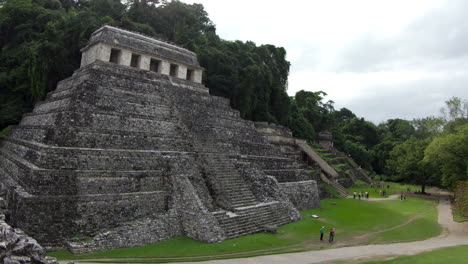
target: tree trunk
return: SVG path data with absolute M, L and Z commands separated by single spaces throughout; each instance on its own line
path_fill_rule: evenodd
M 426 194 L 425 191 L 426 184 L 424 183 L 422 184 L 421 185 L 421 192 L 422 194 Z

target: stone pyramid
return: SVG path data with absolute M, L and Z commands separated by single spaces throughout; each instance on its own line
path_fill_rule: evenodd
M 201 82 L 203 68 L 199 66 L 195 53 L 152 38 L 110 26 L 103 26 L 94 33 L 83 51 L 81 67 L 71 77 L 59 82 L 56 89 L 15 127 L 0 144 L 0 193 L 7 202 L 7 222 L 23 230 L 45 245 L 58 246 L 66 244 L 77 252 L 143 245 L 176 236 L 183 235 L 206 242 L 214 242 L 262 231 L 268 226 L 278 226 L 300 219 L 299 210 L 318 206 L 317 182 L 303 170 L 305 166 L 270 142 L 255 123 L 240 118 L 238 111 L 231 108 L 227 99 L 210 95 L 208 89 Z M 87 237 L 86 243 L 79 237 Z

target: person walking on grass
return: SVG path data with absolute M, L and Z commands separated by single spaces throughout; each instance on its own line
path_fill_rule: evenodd
M 324 234 L 325 230 L 325 228 L 323 225 L 322 228 L 320 230 L 320 241 L 323 241 Z
M 353 194 L 353 199 L 356 199 L 356 194 L 357 196 L 356 190 Z
M 335 232 L 335 228 L 333 228 L 330 230 L 329 239 L 329 243 L 332 243 L 334 240 Z

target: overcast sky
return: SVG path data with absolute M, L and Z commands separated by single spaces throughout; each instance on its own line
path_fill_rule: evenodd
M 211 20 L 216 24 L 217 32 L 223 39 L 232 40 L 252 41 L 258 44 L 271 44 L 284 47 L 291 65 L 288 90 L 289 95 L 294 95 L 298 90 L 317 91 L 322 90 L 328 94 L 327 99 L 335 101 L 335 109 L 346 107 L 358 115 L 377 124 L 391 118 L 411 119 L 433 115 L 439 115 L 439 110 L 452 95 L 468 100 L 468 0 L 292 0 L 288 1 L 264 0 L 240 0 L 232 1 L 210 0 L 181 0 L 187 3 L 202 3 Z

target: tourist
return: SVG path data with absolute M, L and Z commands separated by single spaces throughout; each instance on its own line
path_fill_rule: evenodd
M 329 239 L 329 243 L 332 243 L 334 240 L 335 232 L 335 228 L 333 228 L 330 230 Z
M 379 196 L 383 196 L 383 194 L 382 190 L 379 190 Z
M 353 199 L 355 199 L 357 195 L 357 194 L 356 190 L 353 194 Z
M 365 192 L 366 199 L 369 199 L 369 192 Z
M 358 194 L 358 199 L 361 200 L 361 193 Z
M 322 228 L 320 230 L 320 241 L 323 241 L 324 231 L 325 233 L 325 228 L 323 225 Z

